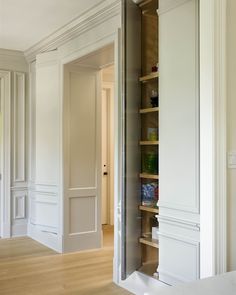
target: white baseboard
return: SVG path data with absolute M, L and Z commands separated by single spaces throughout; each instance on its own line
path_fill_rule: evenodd
M 37 228 L 37 225 L 29 224 L 28 225 L 28 236 L 33 239 L 42 244 L 56 251 L 57 252 L 62 253 L 62 237 L 61 237 L 56 234 L 51 233 L 42 231 L 41 229 Z
M 10 238 L 11 236 L 11 224 L 9 223 L 3 223 L 1 229 L 1 238 Z
M 12 226 L 11 233 L 11 237 L 14 237 L 27 236 L 27 222 L 20 224 L 13 224 Z
M 146 294 L 151 295 L 157 294 L 161 291 L 166 290 L 164 289 L 169 288 L 169 286 L 153 278 L 143 274 L 137 271 L 136 271 L 130 275 L 126 280 L 122 281 L 119 282 L 119 286 L 125 289 L 134 294 L 138 295 L 142 295 Z

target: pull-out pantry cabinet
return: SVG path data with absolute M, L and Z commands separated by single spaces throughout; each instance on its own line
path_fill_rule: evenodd
M 124 191 L 122 202 L 122 279 L 126 279 L 136 270 L 156 279 L 169 284 L 191 281 L 199 278 L 200 262 L 200 229 L 199 192 L 199 37 L 199 0 L 128 0 L 123 2 L 124 7 L 123 14 L 124 69 L 123 78 L 125 120 L 124 145 Z

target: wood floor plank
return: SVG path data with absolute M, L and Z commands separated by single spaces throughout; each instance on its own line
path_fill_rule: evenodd
M 113 250 L 111 246 L 111 237 L 107 237 L 103 240 L 108 244 L 103 249 L 96 251 L 79 252 L 70 254 L 59 254 L 29 238 L 20 238 L 0 240 L 0 295 L 7 295 L 76 295 L 126 295 L 131 294 L 112 283 L 112 270 Z

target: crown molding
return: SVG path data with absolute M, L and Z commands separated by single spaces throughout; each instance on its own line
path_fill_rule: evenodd
M 21 51 L 16 50 L 4 49 L 0 48 L 0 55 L 3 56 L 18 57 L 25 57 L 23 52 Z
M 84 13 L 75 19 L 59 29 L 53 33 L 25 51 L 24 54 L 28 62 L 32 62 L 36 59 L 36 55 L 43 52 L 53 50 L 73 39 L 113 17 L 120 14 L 121 10 L 121 0 L 106 0 L 100 2 L 100 3 Z

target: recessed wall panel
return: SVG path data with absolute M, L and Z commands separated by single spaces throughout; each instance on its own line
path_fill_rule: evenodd
M 70 234 L 75 234 L 91 232 L 92 231 L 96 231 L 96 199 L 95 195 L 90 197 L 86 197 L 70 198 L 70 205 L 69 203 L 70 209 Z
M 70 91 L 69 110 L 70 116 L 69 120 L 70 122 L 68 131 L 70 140 L 69 155 L 69 163 L 70 167 L 69 172 L 70 181 L 69 182 L 71 188 L 89 187 L 96 187 L 95 180 L 96 150 L 96 75 L 92 73 L 80 73 L 70 72 Z

